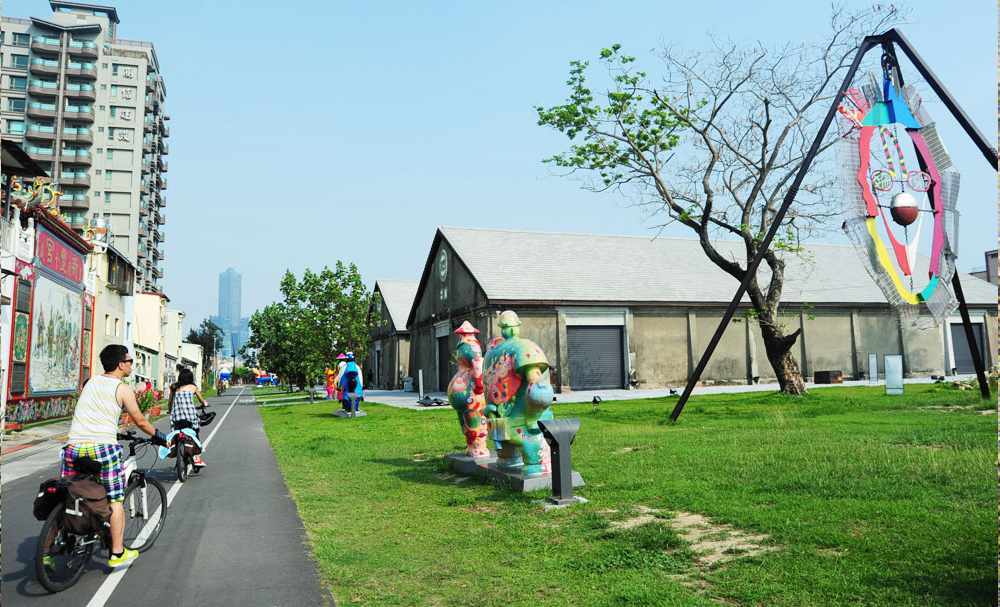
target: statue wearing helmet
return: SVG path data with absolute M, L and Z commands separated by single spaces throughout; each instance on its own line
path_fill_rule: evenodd
M 553 419 L 549 408 L 553 400 L 554 391 L 550 382 L 547 359 L 537 343 L 520 337 L 520 321 L 514 311 L 503 311 L 498 322 L 503 337 L 494 339 L 490 344 L 484 360 L 486 414 L 489 424 L 489 436 L 495 441 L 497 449 L 497 465 L 509 467 L 523 465 L 522 473 L 526 475 L 545 474 L 550 473 L 550 450 L 538 425 L 539 420 Z

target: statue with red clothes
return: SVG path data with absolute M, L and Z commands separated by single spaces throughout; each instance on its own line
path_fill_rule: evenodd
M 497 449 L 497 465 L 506 467 L 523 466 L 520 472 L 526 475 L 547 474 L 551 472 L 551 460 L 550 449 L 538 425 L 539 420 L 553 419 L 550 407 L 555 394 L 550 381 L 547 359 L 539 346 L 532 341 L 520 337 L 520 322 L 515 312 L 507 310 L 502 313 L 498 323 L 503 337 L 494 339 L 487 349 L 484 361 L 486 414 L 489 424 L 489 437 L 495 441 Z
M 483 359 L 481 347 L 475 335 L 480 332 L 466 320 L 455 332 L 460 339 L 456 354 L 458 369 L 448 386 L 447 394 L 449 402 L 456 411 L 467 443 L 466 457 L 482 458 L 491 456 L 486 441 L 487 436 L 485 420 L 483 416 L 485 405 L 483 382 Z

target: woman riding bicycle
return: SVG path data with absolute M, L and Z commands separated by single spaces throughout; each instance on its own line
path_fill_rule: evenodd
M 178 381 L 171 386 L 170 406 L 171 418 L 171 425 L 173 430 L 180 430 L 184 428 L 192 428 L 197 436 L 200 431 L 200 417 L 195 404 L 195 397 L 201 403 L 202 407 L 209 406 L 195 383 L 193 372 L 189 369 L 184 368 L 179 371 Z M 193 465 L 200 468 L 207 466 L 199 454 L 194 456 Z

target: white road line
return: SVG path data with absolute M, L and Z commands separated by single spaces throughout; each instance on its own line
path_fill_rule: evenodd
M 98 590 L 92 599 L 88 602 L 86 607 L 104 607 L 113 592 L 131 565 L 128 565 L 112 572 Z M 205 448 L 220 428 L 228 415 L 239 398 L 247 388 L 242 388 L 240 394 L 238 394 L 207 439 L 202 443 Z M 168 509 L 170 504 L 182 485 L 183 484 L 176 481 L 168 492 L 167 501 Z

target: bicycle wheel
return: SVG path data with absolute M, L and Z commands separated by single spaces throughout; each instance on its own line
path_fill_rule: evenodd
M 126 489 L 123 502 L 125 519 L 124 540 L 124 546 L 129 549 L 143 552 L 151 547 L 161 532 L 167 513 L 167 501 L 166 490 L 159 481 L 149 478 L 144 478 L 136 481 Z
M 94 547 L 94 543 L 84 544 L 80 542 L 81 538 L 60 528 L 59 518 L 63 507 L 59 504 L 50 514 L 42 528 L 35 551 L 35 569 L 38 580 L 45 589 L 53 593 L 65 590 L 77 582 L 84 572 Z M 44 562 L 45 555 L 51 557 L 51 564 L 47 566 Z M 47 550 L 47 539 L 51 536 L 52 540 Z
M 178 481 L 182 483 L 187 479 L 187 464 L 185 454 L 185 441 L 180 433 L 176 439 L 176 449 L 175 468 Z

